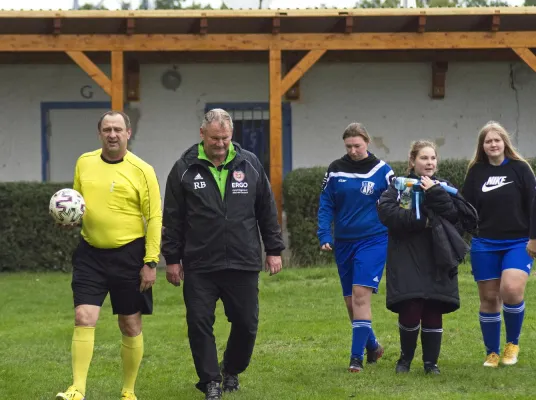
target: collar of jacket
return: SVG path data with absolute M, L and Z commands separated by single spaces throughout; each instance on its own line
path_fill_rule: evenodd
M 346 154 L 340 159 L 342 164 L 345 166 L 344 171 L 352 173 L 361 173 L 370 171 L 379 161 L 376 156 L 372 153 L 368 151 L 368 156 L 362 160 L 356 161 L 352 160 L 350 156 Z
M 412 169 L 407 177 L 409 178 L 416 179 L 420 180 L 421 177 L 416 175 L 413 169 Z M 438 176 L 433 175 L 433 176 L 429 178 L 432 180 L 440 180 L 436 177 Z
M 237 153 L 234 146 L 233 142 L 230 142 L 230 143 L 226 158 L 221 165 L 225 166 L 224 167 L 234 159 Z M 212 164 L 213 164 L 211 160 L 208 158 L 204 149 L 204 145 L 202 141 L 198 145 L 198 158 L 202 160 L 204 160 Z

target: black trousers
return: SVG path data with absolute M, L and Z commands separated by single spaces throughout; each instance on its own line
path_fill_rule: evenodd
M 189 342 L 196 370 L 199 380 L 195 387 L 205 393 L 207 382 L 214 381 L 222 382 L 215 340 L 213 333 L 213 325 L 215 321 L 215 311 L 217 300 L 222 299 L 226 316 L 231 325 L 231 329 L 223 359 L 223 367 L 227 373 L 237 375 L 245 370 L 248 366 L 252 355 L 257 333 L 259 308 L 258 297 L 258 290 L 259 272 L 232 270 L 224 270 L 208 273 L 185 273 L 183 294 L 185 303 Z

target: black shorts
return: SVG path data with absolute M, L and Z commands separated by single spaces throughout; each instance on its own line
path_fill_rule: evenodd
M 75 307 L 79 305 L 89 305 L 102 306 L 109 291 L 113 314 L 131 315 L 141 311 L 142 314 L 152 314 L 153 303 L 152 298 L 152 288 L 140 293 L 140 271 L 144 265 L 145 245 L 145 238 L 139 238 L 121 247 L 114 249 L 101 249 L 90 246 L 83 238 L 73 254 L 72 260 L 73 266 L 72 286 Z

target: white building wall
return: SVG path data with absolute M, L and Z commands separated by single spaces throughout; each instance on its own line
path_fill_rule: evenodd
M 450 63 L 447 75 L 445 100 L 432 100 L 429 96 L 431 85 L 431 68 L 429 64 L 349 64 L 315 65 L 301 80 L 301 100 L 292 103 L 293 168 L 327 164 L 344 153 L 341 135 L 347 124 L 355 120 L 363 122 L 373 137 L 372 151 L 388 161 L 405 160 L 410 141 L 420 138 L 431 138 L 440 145 L 440 158 L 469 157 L 472 153 L 479 128 L 490 119 L 500 120 L 514 136 L 522 153 L 527 156 L 536 156 L 536 138 L 534 134 L 536 123 L 536 74 L 521 63 L 514 66 L 514 91 L 511 86 L 509 63 Z M 139 109 L 140 117 L 132 147 L 133 151 L 155 167 L 162 189 L 171 166 L 184 150 L 199 139 L 198 131 L 206 102 L 267 102 L 269 93 L 267 65 L 239 65 L 235 64 L 197 65 L 178 65 L 183 81 L 178 91 L 165 90 L 160 83 L 161 74 L 168 69 L 168 65 L 143 65 L 141 72 L 141 103 L 131 105 Z M 51 66 L 1 65 L 0 70 L 0 181 L 41 180 L 41 136 L 40 105 L 41 101 L 109 101 L 108 96 L 82 71 L 75 65 Z M 95 135 L 95 121 L 93 116 L 86 121 L 78 121 L 78 132 L 62 132 L 73 138 L 73 152 L 90 151 L 77 148 L 76 135 Z M 94 94 L 90 100 L 80 96 L 80 87 L 91 84 Z
M 341 136 L 345 128 L 350 122 L 357 121 L 364 123 L 373 139 L 372 151 L 381 158 L 391 161 L 407 159 L 410 141 L 422 138 L 434 139 L 439 146 L 440 158 L 469 158 L 473 154 L 479 129 L 490 119 L 499 121 L 510 131 L 523 154 L 530 157 L 536 156 L 536 73 L 521 63 L 514 66 L 514 86 L 517 90 L 517 99 L 510 80 L 510 63 L 449 63 L 446 81 L 446 97 L 440 101 L 430 99 L 432 74 L 430 64 L 336 64 L 314 66 L 301 81 L 302 100 L 292 105 L 293 131 L 293 168 L 311 166 L 311 164 L 325 165 L 345 153 Z

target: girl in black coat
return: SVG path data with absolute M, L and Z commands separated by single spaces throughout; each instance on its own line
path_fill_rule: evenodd
M 412 144 L 409 155 L 408 172 L 410 178 L 420 179 L 420 196 L 424 199 L 419 207 L 420 215 L 418 219 L 415 204 L 415 188 L 407 188 L 402 191 L 397 190 L 394 183 L 382 195 L 378 204 L 379 218 L 389 231 L 388 251 L 386 265 L 387 309 L 399 314 L 399 327 L 401 347 L 401 355 L 396 367 L 396 373 L 409 372 L 414 355 L 420 329 L 423 355 L 424 369 L 426 373 L 440 374 L 437 364 L 441 346 L 442 330 L 442 315 L 457 310 L 460 305 L 457 276 L 457 268 L 468 248 L 459 234 L 465 229 L 475 228 L 477 218 L 475 210 L 458 195 L 451 195 L 439 184 L 442 180 L 435 177 L 437 166 L 437 154 L 435 144 L 428 141 L 417 141 Z M 443 235 L 447 234 L 449 240 L 438 239 L 438 232 Z

